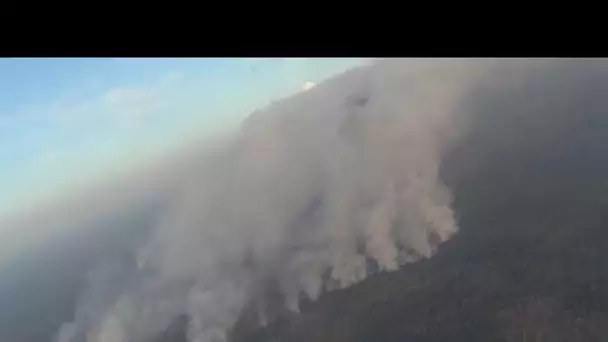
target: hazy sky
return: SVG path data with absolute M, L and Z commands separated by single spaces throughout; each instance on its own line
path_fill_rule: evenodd
M 133 163 L 159 154 L 191 137 L 209 135 L 243 119 L 249 112 L 273 100 L 299 91 L 305 82 L 315 82 L 360 63 L 364 59 L 0 59 L 0 166 L 0 215 L 5 215 L 41 197 L 53 196 L 75 185 L 107 177 L 113 172 L 126 168 Z

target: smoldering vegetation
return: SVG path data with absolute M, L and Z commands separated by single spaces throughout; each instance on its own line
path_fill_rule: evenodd
M 415 274 L 428 257 L 436 264 L 450 255 L 456 260 L 478 248 L 488 248 L 479 234 L 466 233 L 472 210 L 485 211 L 500 193 L 485 193 L 483 174 L 472 175 L 482 159 L 506 160 L 513 152 L 504 143 L 518 137 L 535 134 L 552 123 L 550 114 L 533 117 L 534 109 L 564 111 L 557 103 L 567 106 L 572 84 L 578 85 L 576 96 L 582 97 L 581 87 L 597 90 L 597 81 L 606 76 L 605 62 L 585 60 L 388 60 L 349 71 L 251 115 L 236 132 L 220 141 L 188 147 L 187 151 L 59 204 L 28 213 L 6 224 L 49 233 L 30 244 L 32 249 L 46 247 L 51 240 L 71 245 L 86 240 L 95 254 L 86 265 L 87 273 L 68 316 L 53 337 L 58 342 L 105 342 L 150 341 L 176 329 L 189 342 L 229 341 L 231 329 L 247 315 L 259 326 L 267 325 L 282 337 L 276 318 L 284 311 L 298 312 L 303 299 L 314 300 L 335 290 L 350 288 L 370 276 L 378 291 L 385 292 L 377 278 L 412 262 L 395 274 Z M 531 140 L 526 156 L 550 147 L 562 133 L 557 130 Z M 440 246 L 460 230 L 453 245 L 467 236 L 466 251 L 454 254 L 452 246 L 444 252 Z M 520 89 L 541 89 L 535 99 L 519 93 Z M 455 269 L 445 260 L 435 272 L 447 272 Z M 301 336 L 313 336 L 310 331 L 323 331 L 304 324 Z M 514 128 L 503 132 L 502 127 L 516 127 L 523 122 L 524 134 Z M 369 301 L 353 294 L 347 302 Z M 401 299 L 397 286 L 386 292 Z M 502 165 L 501 170 L 517 169 L 516 165 Z M 578 102 L 581 113 L 586 108 Z

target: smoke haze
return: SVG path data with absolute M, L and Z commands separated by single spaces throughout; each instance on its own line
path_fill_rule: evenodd
M 87 199 L 78 197 L 43 212 L 30 213 L 19 225 L 39 227 L 38 231 L 73 231 L 83 226 L 112 225 L 112 229 L 122 229 L 120 217 L 141 210 L 148 214 L 146 238 L 129 246 L 131 250 L 107 257 L 88 273 L 87 284 L 79 297 L 73 321 L 65 323 L 57 333 L 56 342 L 128 342 L 149 340 L 184 314 L 188 319 L 187 335 L 190 342 L 225 342 L 231 329 L 246 308 L 253 308 L 264 325 L 275 291 L 285 308 L 297 313 L 301 296 L 316 300 L 322 292 L 348 287 L 377 271 L 393 271 L 408 263 L 433 256 L 441 244 L 458 231 L 450 189 L 440 180 L 439 171 L 444 153 L 466 130 L 466 113 L 462 113 L 468 89 L 489 71 L 497 69 L 495 60 L 388 60 L 351 70 L 252 114 L 236 132 L 212 143 L 191 147 L 184 153 L 125 177 L 118 183 L 89 191 Z

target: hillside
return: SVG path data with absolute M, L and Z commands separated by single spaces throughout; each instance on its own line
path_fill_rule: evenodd
M 608 336 L 608 248 L 608 155 L 606 151 L 608 144 L 608 69 L 604 61 L 569 61 L 550 68 L 530 68 L 524 82 L 492 87 L 492 82 L 482 83 L 470 92 L 479 96 L 468 108 L 472 125 L 466 137 L 448 155 L 442 164 L 442 176 L 453 190 L 460 232 L 441 247 L 437 256 L 405 267 L 396 272 L 380 274 L 348 289 L 326 294 L 317 302 L 303 306 L 302 313 L 259 330 L 242 327 L 236 340 L 242 342 L 267 341 L 422 341 L 604 341 Z

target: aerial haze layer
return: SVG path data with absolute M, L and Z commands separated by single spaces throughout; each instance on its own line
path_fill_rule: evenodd
M 298 93 L 257 109 L 238 125 L 211 139 L 194 139 L 175 152 L 131 168 L 109 181 L 101 182 L 56 201 L 28 209 L 1 221 L 4 227 L 31 232 L 35 237 L 22 236 L 22 251 L 7 245 L 1 256 L 9 266 L 33 253 L 78 245 L 93 256 L 87 258 L 85 276 L 74 276 L 79 285 L 62 322 L 57 323 L 52 338 L 58 342 L 108 342 L 151 341 L 183 318 L 185 337 L 188 342 L 230 342 L 233 329 L 248 315 L 256 326 L 272 325 L 281 315 L 297 315 L 303 300 L 316 301 L 321 295 L 348 288 L 374 275 L 397 271 L 407 274 L 409 266 L 442 253 L 442 245 L 464 230 L 455 203 L 454 179 L 476 165 L 474 157 L 468 163 L 450 158 L 475 136 L 481 106 L 498 126 L 502 117 L 495 113 L 520 105 L 542 108 L 576 85 L 592 90 L 608 74 L 605 61 L 591 60 L 390 59 L 356 66 L 318 83 L 305 82 Z M 551 123 L 527 118 L 521 129 L 535 137 L 536 130 Z M 535 100 L 518 102 L 517 89 L 542 89 Z M 498 133 L 481 141 L 481 145 L 502 138 Z M 519 120 L 524 110 L 514 110 L 510 118 Z

